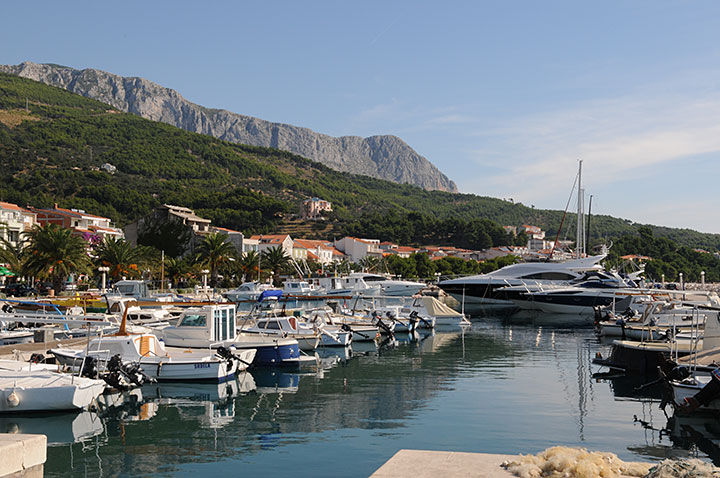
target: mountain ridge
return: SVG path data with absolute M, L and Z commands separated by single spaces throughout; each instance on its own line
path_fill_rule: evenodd
M 125 77 L 91 68 L 81 70 L 61 65 L 24 62 L 18 65 L 0 65 L 0 72 L 16 75 L 61 88 L 109 104 L 122 111 L 132 113 L 145 118 L 170 124 L 189 131 L 205 134 L 231 142 L 286 150 L 321 163 L 339 171 L 365 175 L 395 182 L 413 184 L 428 190 L 458 192 L 457 185 L 427 159 L 416 152 L 400 138 L 392 135 L 377 135 L 364 138 L 357 136 L 334 137 L 313 131 L 308 128 L 263 120 L 222 109 L 208 108 L 188 101 L 177 91 L 139 77 Z

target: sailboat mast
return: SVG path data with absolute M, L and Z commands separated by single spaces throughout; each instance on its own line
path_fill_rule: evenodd
M 576 258 L 582 258 L 584 236 L 583 225 L 583 205 L 582 201 L 583 197 L 582 180 L 582 160 L 579 160 L 578 183 L 578 188 L 577 221 L 576 248 Z

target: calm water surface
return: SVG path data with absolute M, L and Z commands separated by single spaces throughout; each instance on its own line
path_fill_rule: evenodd
M 377 350 L 358 343 L 351 354 L 325 352 L 325 368 L 307 373 L 253 371 L 226 385 L 151 385 L 123 399 L 125 403 L 101 412 L 21 418 L 0 418 L 0 429 L 47 433 L 51 442 L 44 474 L 49 477 L 192 476 L 311 476 L 315 477 L 368 476 L 402 448 L 497 453 L 535 453 L 550 446 L 562 444 L 615 453 L 623 459 L 659 460 L 669 456 L 698 456 L 707 460 L 718 455 L 712 430 L 720 430 L 720 422 L 669 422 L 659 407 L 659 390 L 650 388 L 640 397 L 632 389 L 647 380 L 598 380 L 591 377 L 598 369 L 589 363 L 596 352 L 606 353 L 609 346 L 599 343 L 591 328 L 564 325 L 549 321 L 476 318 L 470 329 L 441 331 L 417 341 L 407 341 Z M 658 430 L 671 426 L 672 433 Z

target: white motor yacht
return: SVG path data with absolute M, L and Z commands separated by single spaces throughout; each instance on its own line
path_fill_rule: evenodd
M 512 307 L 517 307 L 502 289 L 509 286 L 523 286 L 527 284 L 567 284 L 571 281 L 583 277 L 588 271 L 600 271 L 604 268 L 599 263 L 606 257 L 606 253 L 594 256 L 562 262 L 529 262 L 513 264 L 489 273 L 440 281 L 438 285 L 441 289 L 462 303 L 469 305 Z

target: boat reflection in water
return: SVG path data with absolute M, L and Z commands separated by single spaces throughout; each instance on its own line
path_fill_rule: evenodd
M 676 416 L 669 418 L 667 425 L 669 436 L 675 448 L 682 450 L 686 450 L 688 454 L 695 455 L 699 451 L 707 455 L 713 462 L 715 466 L 720 466 L 720 417 L 716 416 Z
M 83 411 L 78 413 L 62 413 L 18 415 L 0 415 L 0 433 L 23 434 L 43 434 L 47 436 L 47 443 L 49 447 L 76 443 L 100 435 L 104 430 L 103 420 L 95 412 Z

